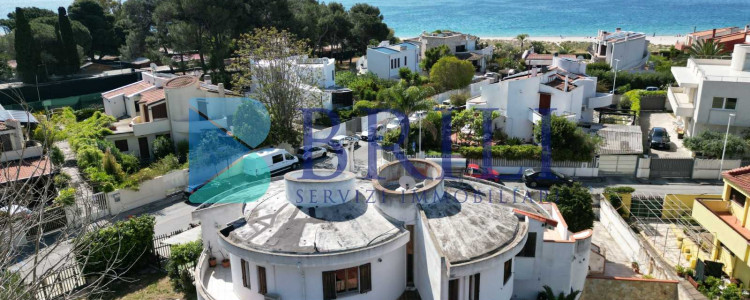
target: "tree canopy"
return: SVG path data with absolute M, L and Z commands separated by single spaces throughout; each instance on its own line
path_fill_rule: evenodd
M 683 142 L 685 147 L 701 155 L 711 158 L 721 158 L 724 147 L 725 133 L 709 130 L 705 130 L 697 135 L 690 137 L 686 137 Z M 726 153 L 726 157 L 739 157 L 747 152 L 748 145 L 747 141 L 736 135 L 730 133 L 727 137 Z
M 426 71 L 430 71 L 433 66 L 437 61 L 446 56 L 452 56 L 450 49 L 447 45 L 441 45 L 441 46 L 429 49 L 425 51 L 424 58 L 420 62 L 420 67 Z
M 593 228 L 593 224 L 595 217 L 593 210 L 591 195 L 586 187 L 584 187 L 577 181 L 574 185 L 570 186 L 565 185 L 561 186 L 555 185 L 550 188 L 546 201 L 554 202 L 558 208 L 568 226 L 568 230 L 572 232 L 578 232 L 587 229 Z
M 556 160 L 563 160 L 586 161 L 593 159 L 601 138 L 585 133 L 581 128 L 578 128 L 575 122 L 567 120 L 565 117 L 551 114 L 550 127 L 552 158 Z M 538 122 L 534 128 L 534 136 L 537 141 L 541 142 L 541 124 Z
M 438 60 L 432 68 L 430 72 L 430 80 L 442 90 L 451 90 L 464 88 L 470 84 L 474 75 L 475 69 L 471 62 L 459 59 L 453 56 L 447 56 Z

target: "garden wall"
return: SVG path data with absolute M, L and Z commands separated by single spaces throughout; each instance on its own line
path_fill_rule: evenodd
M 678 299 L 678 280 L 661 280 L 653 279 L 631 278 L 596 276 L 589 276 L 586 280 L 583 292 L 580 299 L 609 299 L 616 300 L 623 299 L 624 296 L 629 299 L 663 299 L 667 300 L 674 299 Z
M 725 159 L 723 163 L 723 168 L 721 165 L 721 160 L 717 159 L 707 159 L 695 158 L 693 168 L 692 179 L 719 179 L 719 172 L 720 168 L 725 171 L 741 167 L 741 160 L 735 159 L 733 160 Z
M 188 184 L 188 169 L 183 169 L 170 172 L 164 175 L 141 183 L 138 190 L 124 189 L 116 190 L 107 194 L 107 202 L 109 206 L 111 214 L 115 215 L 141 206 L 150 204 L 154 202 L 165 198 L 174 193 L 179 192 Z

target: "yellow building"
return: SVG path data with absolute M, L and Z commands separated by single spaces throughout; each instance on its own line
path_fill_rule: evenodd
M 748 219 L 748 213 L 750 206 L 750 201 L 746 201 L 750 193 L 750 166 L 723 172 L 724 188 L 721 199 L 695 198 L 692 208 L 692 216 L 705 230 L 713 235 L 714 246 L 709 258 L 724 264 L 724 272 L 730 276 L 739 280 L 746 287 L 750 286 L 750 223 Z

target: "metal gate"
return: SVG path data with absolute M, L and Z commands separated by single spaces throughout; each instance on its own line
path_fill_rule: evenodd
M 91 203 L 88 205 L 87 210 L 90 221 L 95 221 L 110 215 L 110 212 L 107 200 L 106 194 L 101 192 L 95 194 L 91 196 Z
M 666 177 L 671 178 L 690 178 L 692 175 L 694 160 L 693 158 L 651 158 L 650 169 L 650 178 L 662 178 Z
M 599 158 L 599 175 L 622 176 L 634 176 L 638 159 L 636 155 L 601 155 Z

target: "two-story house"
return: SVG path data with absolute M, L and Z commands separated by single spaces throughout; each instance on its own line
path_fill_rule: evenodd
M 363 74 L 369 72 L 376 74 L 379 78 L 390 79 L 399 78 L 399 68 L 407 68 L 413 72 L 419 72 L 420 50 L 420 46 L 417 42 L 407 41 L 393 45 L 389 45 L 388 41 L 383 41 L 379 46 L 368 48 L 365 59 L 358 65 L 359 72 Z
M 731 132 L 738 134 L 743 130 L 750 126 L 750 44 L 739 44 L 734 47 L 731 59 L 707 59 L 689 58 L 686 67 L 672 67 L 671 71 L 678 86 L 668 88 L 668 100 L 674 114 L 684 124 L 686 135 L 694 136 L 705 130 L 725 131 L 728 123 L 730 114 L 736 114 L 732 121 Z
M 104 137 L 113 143 L 122 152 L 134 154 L 142 159 L 149 160 L 153 155 L 153 141 L 160 136 L 169 136 L 175 143 L 188 140 L 192 125 L 192 130 L 198 130 L 201 126 L 196 122 L 190 123 L 189 110 L 192 99 L 197 99 L 198 109 L 203 112 L 207 112 L 211 121 L 228 129 L 229 113 L 234 111 L 239 102 L 217 101 L 211 101 L 212 98 L 236 97 L 229 92 L 224 90 L 223 84 L 211 85 L 210 79 L 203 83 L 196 76 L 178 76 L 155 73 L 142 73 L 142 80 L 137 82 L 102 94 L 106 114 L 116 117 L 118 121 L 113 124 L 113 134 Z M 233 107 L 224 107 L 228 105 Z
M 529 140 L 533 135 L 533 126 L 541 120 L 540 109 L 550 109 L 553 114 L 565 117 L 572 121 L 592 122 L 594 109 L 612 104 L 612 94 L 596 93 L 597 78 L 586 75 L 586 63 L 573 59 L 553 56 L 552 66 L 548 68 L 536 68 L 507 77 L 500 81 L 482 87 L 481 95 L 467 101 L 467 108 L 488 108 L 497 109 L 504 120 L 498 124 L 496 129 L 502 128 L 509 136 Z
M 9 111 L 0 106 L 0 185 L 5 185 L 20 180 L 50 176 L 53 172 L 52 164 L 44 152 L 43 146 L 37 141 L 29 140 L 24 133 L 27 129 L 26 126 L 35 126 L 38 122 L 31 113 L 23 111 Z M 35 183 L 40 187 L 40 191 L 45 190 L 46 181 L 39 180 Z
M 592 50 L 592 58 L 597 61 L 605 61 L 614 69 L 623 70 L 636 69 L 641 67 L 649 61 L 648 42 L 644 33 L 629 31 L 624 31 L 617 27 L 615 32 L 610 32 L 599 30 L 598 34 L 593 43 Z
M 736 44 L 745 43 L 750 25 L 743 29 L 736 27 L 715 28 L 707 30 L 693 32 L 685 35 L 681 41 L 677 41 L 675 45 L 675 49 L 683 51 L 689 51 L 693 44 L 702 41 L 712 40 L 717 43 L 722 45 L 725 51 L 732 52 Z
M 454 31 L 445 30 L 441 31 L 429 32 L 424 32 L 414 40 L 420 43 L 421 56 L 424 57 L 426 51 L 445 45 L 449 48 L 451 53 L 460 59 L 470 61 L 476 68 L 480 72 L 485 72 L 488 62 L 492 59 L 492 55 L 494 51 L 494 45 L 488 45 L 485 47 L 479 44 L 479 37 Z
M 724 189 L 721 195 L 713 196 L 709 195 L 694 199 L 692 212 L 692 216 L 713 238 L 713 244 L 707 260 L 723 263 L 723 272 L 730 277 L 738 280 L 745 286 L 750 285 L 750 225 L 748 212 L 750 211 L 750 201 L 746 201 L 750 195 L 750 165 L 736 169 L 731 170 L 723 173 Z

